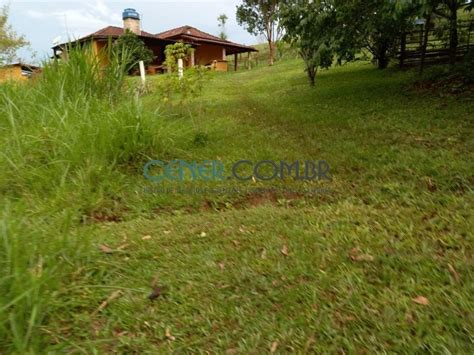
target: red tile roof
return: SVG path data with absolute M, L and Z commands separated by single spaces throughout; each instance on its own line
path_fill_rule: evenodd
M 124 33 L 124 28 L 113 26 L 108 26 L 90 34 L 82 37 L 76 40 L 71 41 L 72 43 L 79 42 L 83 42 L 89 40 L 93 38 L 110 38 L 108 37 L 117 38 Z M 141 30 L 140 36 L 143 37 L 156 39 L 160 40 L 155 35 Z M 64 42 L 66 43 L 59 44 L 54 47 L 52 47 L 57 49 L 71 42 Z M 161 40 L 165 41 L 174 42 L 167 40 L 163 39 Z
M 246 46 L 228 41 L 199 30 L 191 26 L 183 26 L 178 28 L 177 28 L 154 35 L 148 32 L 142 31 L 140 35 L 143 37 L 164 41 L 169 43 L 173 43 L 178 39 L 182 39 L 186 42 L 193 43 L 206 42 L 224 46 L 230 49 L 228 54 L 251 51 L 257 51 L 252 47 Z M 109 37 L 116 38 L 120 36 L 124 33 L 124 28 L 113 26 L 108 26 L 72 42 L 83 42 L 95 38 L 107 38 Z M 69 42 L 57 45 L 52 48 L 57 49 Z
M 156 37 L 163 39 L 176 39 L 176 37 L 181 37 L 199 42 L 202 41 L 211 43 L 220 44 L 224 46 L 245 49 L 252 51 L 257 51 L 252 47 L 251 47 L 231 42 L 231 41 L 224 40 L 218 37 L 202 31 L 198 29 L 187 25 L 156 34 Z
M 214 40 L 216 40 L 224 42 L 231 42 L 223 40 L 221 38 L 212 35 L 199 30 L 191 26 L 186 25 L 181 27 L 176 28 L 156 34 L 157 37 L 162 38 L 168 38 L 180 35 L 188 35 L 199 38 Z
M 121 36 L 124 32 L 124 28 L 113 26 L 108 26 L 82 38 L 81 39 L 89 38 L 94 37 L 117 37 Z M 153 34 L 143 31 L 142 30 L 140 36 L 147 37 L 155 38 L 157 37 Z

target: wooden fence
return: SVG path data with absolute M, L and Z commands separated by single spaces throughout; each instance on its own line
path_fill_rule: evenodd
M 425 59 L 425 64 L 439 64 L 448 63 L 450 58 L 449 41 L 449 30 L 446 25 L 428 30 L 428 38 Z M 400 63 L 400 67 L 408 67 L 420 65 L 421 60 L 425 30 L 421 28 L 410 32 L 404 33 L 401 40 L 400 49 L 398 56 Z M 460 21 L 458 25 L 458 39 L 459 43 L 457 49 L 457 58 L 462 59 L 469 49 L 474 47 L 474 21 Z

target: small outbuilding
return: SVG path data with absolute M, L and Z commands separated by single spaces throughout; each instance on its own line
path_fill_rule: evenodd
M 41 72 L 41 68 L 40 67 L 23 63 L 13 63 L 0 67 L 0 82 L 11 81 L 25 81 L 32 78 L 35 75 Z

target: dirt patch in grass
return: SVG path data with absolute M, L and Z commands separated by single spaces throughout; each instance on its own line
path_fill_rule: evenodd
M 474 94 L 474 82 L 466 82 L 465 78 L 459 75 L 452 75 L 447 77 L 436 80 L 419 80 L 415 82 L 413 86 L 415 91 L 418 93 L 429 94 L 438 94 L 452 96 L 461 96 L 472 97 Z

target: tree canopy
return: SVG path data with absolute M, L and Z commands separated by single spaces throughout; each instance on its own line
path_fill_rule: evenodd
M 251 34 L 258 36 L 263 34 L 269 45 L 269 64 L 274 65 L 274 56 L 275 48 L 274 44 L 281 36 L 278 23 L 280 8 L 284 1 L 278 0 L 243 0 L 242 4 L 237 7 L 237 22 L 247 30 Z
M 220 29 L 219 37 L 224 40 L 227 40 L 228 37 L 227 36 L 225 28 L 226 22 L 227 24 L 228 16 L 225 14 L 220 14 L 217 19 L 218 21 L 218 25 Z
M 422 0 L 418 1 L 400 0 L 387 1 L 381 0 L 288 0 L 280 4 L 279 23 L 286 30 L 285 38 L 299 49 L 301 55 L 304 60 L 310 83 L 314 85 L 318 67 L 329 68 L 335 58 L 340 63 L 344 60 L 354 60 L 358 53 L 370 53 L 380 69 L 385 69 L 389 64 L 390 59 L 397 55 L 405 33 L 415 27 L 415 20 L 420 17 L 424 17 L 426 21 L 422 51 L 426 51 L 426 45 L 429 27 L 432 15 L 444 20 L 449 29 L 449 44 L 451 63 L 455 62 L 458 43 L 458 12 L 463 9 L 467 11 L 471 10 L 474 2 L 463 0 Z M 247 14 L 247 18 L 251 18 L 249 29 L 254 31 L 261 23 L 257 21 L 255 16 Z M 257 0 L 251 3 L 256 7 Z
M 10 62 L 14 60 L 17 50 L 29 44 L 24 37 L 16 34 L 8 23 L 8 8 L 9 7 L 5 6 L 0 9 L 0 66 Z
M 285 39 L 297 47 L 305 63 L 305 69 L 308 75 L 310 85 L 314 86 L 318 67 L 328 68 L 332 63 L 335 50 L 334 45 L 333 32 L 335 17 L 331 1 L 289 1 L 282 7 L 281 22 L 286 31 Z
M 416 13 L 413 6 L 407 3 L 399 7 L 395 1 L 377 0 L 357 0 L 349 1 L 337 0 L 333 2 L 337 12 L 336 31 L 340 40 L 345 45 L 338 50 L 342 54 L 353 53 L 365 49 L 372 54 L 374 60 L 380 69 L 384 69 L 388 66 L 390 59 L 397 53 L 400 40 L 402 34 L 413 22 Z

